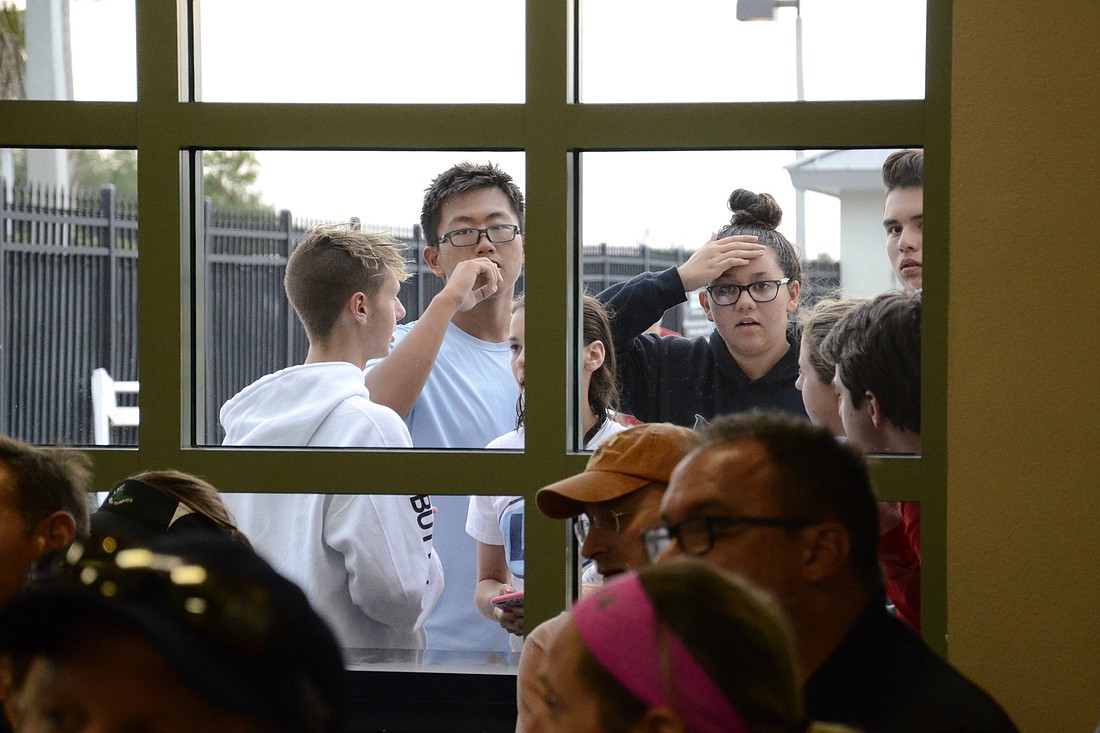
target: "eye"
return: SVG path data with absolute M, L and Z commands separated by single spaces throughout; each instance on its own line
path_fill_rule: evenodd
M 758 281 L 753 283 L 749 286 L 751 290 L 757 293 L 764 293 L 770 290 L 774 283 L 767 281 Z
M 518 353 L 522 351 L 523 347 L 521 344 L 515 343 L 510 343 L 510 349 L 513 355 L 517 355 Z
M 475 230 L 471 228 L 463 228 L 452 231 L 450 234 L 453 237 L 465 237 L 475 232 Z
M 489 231 L 495 234 L 498 233 L 511 233 L 512 229 L 512 225 L 498 225 L 489 226 Z

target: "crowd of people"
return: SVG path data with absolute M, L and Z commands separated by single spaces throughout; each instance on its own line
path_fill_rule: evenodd
M 1016 729 L 994 700 L 934 653 L 920 638 L 920 511 L 914 502 L 876 502 L 863 456 L 873 453 L 919 453 L 923 152 L 892 153 L 884 165 L 886 251 L 900 288 L 869 298 L 828 300 L 800 312 L 803 278 L 798 249 L 777 230 L 783 214 L 771 195 L 737 189 L 728 198 L 731 220 L 677 268 L 641 275 L 584 300 L 580 366 L 582 447 L 593 452 L 584 471 L 539 490 L 536 508 L 550 518 L 571 520 L 588 569 L 583 597 L 555 618 L 529 629 L 523 607 L 525 498 L 222 493 L 199 477 L 171 470 L 141 472 L 117 482 L 91 513 L 91 462 L 81 452 L 0 441 L 0 695 L 12 730 L 125 730 L 153 718 L 165 724 L 155 730 L 338 731 L 346 708 L 340 649 L 510 648 L 518 652 L 516 731 L 972 731 L 998 733 Z M 405 324 L 398 289 L 409 275 L 400 244 L 385 236 L 336 225 L 313 228 L 286 263 L 285 289 L 310 341 L 305 363 L 264 376 L 226 402 L 220 414 L 228 446 L 522 449 L 524 445 L 525 305 L 515 291 L 524 261 L 524 196 L 510 176 L 494 165 L 463 162 L 434 178 L 423 198 L 424 261 L 445 284 L 417 321 Z M 714 332 L 705 339 L 653 333 L 653 323 L 695 291 Z

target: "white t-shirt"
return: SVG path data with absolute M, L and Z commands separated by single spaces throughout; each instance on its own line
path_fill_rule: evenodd
M 482 449 L 489 441 L 514 427 L 519 389 L 511 372 L 508 342 L 487 342 L 473 337 L 450 323 L 429 377 L 411 412 L 405 418 L 415 448 L 451 448 Z M 473 651 L 509 651 L 508 634 L 498 626 L 494 629 L 476 610 L 473 600 L 477 580 L 476 543 L 463 531 L 469 497 L 438 495 L 432 499 L 439 512 L 435 515 L 433 545 L 445 564 L 447 579 L 446 587 L 427 622 L 428 648 Z M 397 326 L 394 344 L 401 342 L 416 322 Z

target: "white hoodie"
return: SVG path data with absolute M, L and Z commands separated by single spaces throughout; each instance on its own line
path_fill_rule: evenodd
M 345 648 L 424 648 L 426 639 L 423 624 L 443 589 L 442 567 L 432 545 L 433 520 L 431 498 L 426 495 L 223 494 L 242 531 L 275 568 L 301 586 Z M 225 403 L 219 415 L 227 434 L 223 445 L 287 447 L 411 447 L 407 427 L 394 411 L 370 401 L 362 370 L 345 361 L 299 365 L 262 377 Z M 303 489 L 308 489 L 308 477 L 302 477 Z

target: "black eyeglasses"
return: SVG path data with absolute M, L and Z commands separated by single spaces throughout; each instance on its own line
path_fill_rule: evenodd
M 520 227 L 513 225 L 497 224 L 484 229 L 472 228 L 460 228 L 444 234 L 437 240 L 436 245 L 449 240 L 454 247 L 467 247 L 476 245 L 483 234 L 493 244 L 512 242 L 521 231 Z
M 256 584 L 214 575 L 201 564 L 176 555 L 154 552 L 144 548 L 123 549 L 113 554 L 87 553 L 79 542 L 74 542 L 65 553 L 35 566 L 29 578 L 28 589 L 70 588 L 108 598 L 129 599 L 148 608 L 161 611 L 198 632 L 201 636 L 250 656 L 257 655 L 270 644 L 275 628 L 275 611 L 273 598 L 268 590 Z
M 749 526 L 768 527 L 795 530 L 821 523 L 821 520 L 805 518 L 729 516 L 712 516 L 689 519 L 674 525 L 659 525 L 645 529 L 642 534 L 643 541 L 649 561 L 654 563 L 670 544 L 673 539 L 677 540 L 683 553 L 695 556 L 704 555 L 713 548 L 716 532 L 738 526 Z
M 582 514 L 576 518 L 573 528 L 578 541 L 582 546 L 590 532 L 594 529 L 605 529 L 617 534 L 621 532 L 623 525 L 622 518 L 635 514 L 637 511 L 626 511 L 622 512 L 612 511 L 602 515 L 590 516 L 586 514 Z
M 777 280 L 761 280 L 743 286 L 733 283 L 712 284 L 705 288 L 714 304 L 722 306 L 735 305 L 743 292 L 748 292 L 751 299 L 757 303 L 764 303 L 773 301 L 778 295 L 779 287 L 790 282 L 790 277 Z

